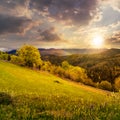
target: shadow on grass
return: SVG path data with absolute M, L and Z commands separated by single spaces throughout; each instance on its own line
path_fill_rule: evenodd
M 4 92 L 0 92 L 0 104 L 5 105 L 13 104 L 12 103 L 12 97 L 8 94 Z

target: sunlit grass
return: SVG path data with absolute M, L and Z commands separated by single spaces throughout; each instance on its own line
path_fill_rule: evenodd
M 97 120 L 101 119 L 106 120 L 119 120 L 120 116 L 120 106 L 119 99 L 120 101 L 119 93 L 117 96 L 114 94 L 90 87 L 89 87 L 64 80 L 60 78 L 45 72 L 35 71 L 31 70 L 27 68 L 21 67 L 8 63 L 0 61 L 0 92 L 3 92 L 11 96 L 12 102 L 8 105 L 0 104 L 0 119 L 3 120 L 34 120 L 39 119 L 52 120 L 56 119 L 81 120 L 93 120 L 93 119 Z

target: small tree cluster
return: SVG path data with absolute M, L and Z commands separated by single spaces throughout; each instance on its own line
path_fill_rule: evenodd
M 41 70 L 47 71 L 60 77 L 69 79 L 73 81 L 84 83 L 84 84 L 94 86 L 94 84 L 91 79 L 87 77 L 87 75 L 85 69 L 84 69 L 80 67 L 70 65 L 67 61 L 63 61 L 61 65 L 62 66 L 57 66 L 53 65 L 48 61 L 45 62 L 44 61 L 42 67 L 41 65 Z

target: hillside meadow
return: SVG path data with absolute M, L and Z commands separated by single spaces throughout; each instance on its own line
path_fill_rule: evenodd
M 6 62 L 0 61 L 0 119 L 3 120 L 119 120 L 120 116 L 120 101 L 119 103 L 120 98 L 120 94 L 118 93 L 113 93 L 97 89 L 69 81 L 70 80 L 64 80 L 58 77 L 43 71 L 36 71 L 28 68 L 22 67 Z

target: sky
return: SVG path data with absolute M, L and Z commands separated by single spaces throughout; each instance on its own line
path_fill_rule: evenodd
M 33 45 L 39 48 L 120 48 L 120 0 L 0 0 L 0 49 L 15 49 L 20 47 L 25 44 Z

